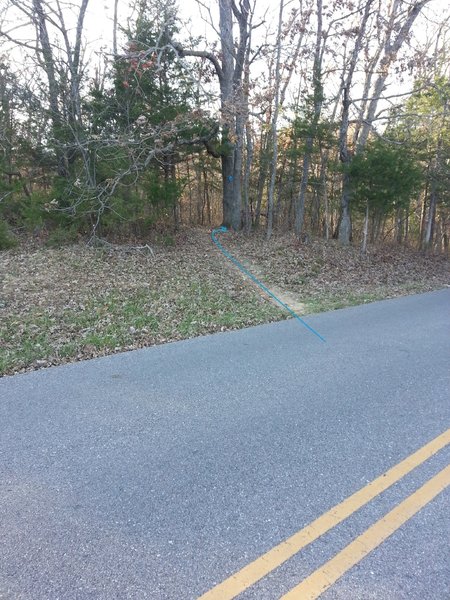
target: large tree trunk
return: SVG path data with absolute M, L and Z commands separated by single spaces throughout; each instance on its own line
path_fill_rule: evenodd
M 219 25 L 221 52 L 219 58 L 211 52 L 199 50 L 186 50 L 176 43 L 172 45 L 180 56 L 192 56 L 206 58 L 213 64 L 219 80 L 222 128 L 222 140 L 220 153 L 222 174 L 223 211 L 223 225 L 237 231 L 241 226 L 242 192 L 243 140 L 248 114 L 248 90 L 243 89 L 243 76 L 249 41 L 249 33 L 251 25 L 249 0 L 241 0 L 238 8 L 233 0 L 218 0 L 219 6 Z M 234 15 L 239 27 L 239 39 L 236 47 L 233 33 Z
M 239 225 L 236 218 L 236 211 L 234 189 L 233 183 L 235 170 L 234 167 L 234 152 L 229 155 L 222 155 L 221 160 L 222 180 L 223 202 L 223 224 L 228 227 L 235 229 L 238 229 Z
M 222 133 L 222 153 L 221 160 L 223 200 L 223 224 L 236 230 L 240 225 L 236 222 L 234 174 L 235 146 L 230 140 L 230 132 L 233 133 L 234 127 L 233 77 L 234 69 L 233 44 L 233 21 L 231 0 L 219 0 L 219 20 L 222 61 L 220 83 L 221 101 L 221 108 L 223 124 Z
M 225 124 L 224 129 L 225 154 L 222 158 L 222 178 L 224 202 L 223 207 L 223 224 L 228 227 L 237 230 L 241 227 L 242 192 L 242 184 L 243 148 L 245 125 L 248 113 L 248 91 L 243 91 L 243 76 L 248 47 L 250 6 L 248 0 L 242 0 L 239 10 L 233 0 L 219 0 L 219 10 L 220 18 L 219 22 L 222 54 L 222 77 L 220 81 L 222 118 Z M 234 46 L 233 29 L 233 15 L 237 19 L 239 27 L 239 42 L 236 50 Z M 230 140 L 230 132 L 234 138 L 232 144 Z

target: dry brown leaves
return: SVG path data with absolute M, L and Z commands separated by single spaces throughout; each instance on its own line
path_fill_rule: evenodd
M 342 248 L 336 241 L 314 240 L 306 244 L 300 244 L 293 235 L 274 236 L 268 243 L 263 236 L 246 237 L 234 234 L 228 234 L 223 239 L 227 247 L 234 255 L 239 256 L 249 269 L 254 269 L 271 285 L 296 295 L 300 301 L 339 296 L 344 300 L 346 295 L 372 295 L 386 298 L 403 295 L 417 291 L 428 291 L 444 287 L 450 284 L 450 263 L 447 257 L 427 255 L 410 249 L 396 246 L 371 247 L 366 255 L 362 255 L 358 249 L 353 247 Z
M 224 257 L 212 243 L 207 230 L 184 231 L 176 237 L 174 247 L 153 246 L 154 254 L 135 252 L 116 246 L 100 250 L 78 245 L 56 249 L 22 247 L 18 249 L 0 253 L 0 318 L 9 324 L 0 343 L 0 352 L 19 352 L 21 344 L 43 344 L 41 353 L 28 352 L 31 359 L 22 358 L 15 366 L 7 366 L 5 372 L 10 373 L 109 353 L 221 330 L 245 326 L 284 317 L 273 309 L 261 309 L 261 291 Z M 440 288 L 450 283 L 449 261 L 443 257 L 426 256 L 407 249 L 392 247 L 371 249 L 367 256 L 361 256 L 356 248 L 341 248 L 333 241 L 315 240 L 306 245 L 299 245 L 293 236 L 275 236 L 267 243 L 263 236 L 226 233 L 219 238 L 226 248 L 269 287 L 274 287 L 292 306 L 295 301 L 308 312 L 381 298 Z M 95 342 L 96 336 L 107 335 L 110 330 L 114 332 L 111 343 L 103 345 Z M 136 309 L 143 315 L 133 314 L 130 299 L 139 297 L 141 303 Z M 151 319 L 155 319 L 159 325 L 153 329 Z M 38 337 L 45 321 L 45 331 Z

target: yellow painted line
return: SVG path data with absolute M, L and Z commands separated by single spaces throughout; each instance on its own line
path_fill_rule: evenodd
M 427 504 L 450 485 L 450 465 L 449 465 L 369 528 L 341 551 L 290 591 L 282 596 L 280 600 L 315 600 L 350 569 L 376 548 Z
M 450 428 L 364 487 L 296 533 L 250 563 L 237 572 L 202 595 L 197 600 L 231 600 L 289 559 L 294 555 L 337 525 L 431 457 L 450 443 Z

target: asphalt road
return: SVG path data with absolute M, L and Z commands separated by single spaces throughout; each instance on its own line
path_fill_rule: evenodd
M 324 344 L 294 320 L 190 340 L 12 377 L 0 379 L 0 600 L 32 600 L 195 599 L 300 529 L 450 428 L 449 363 L 450 289 L 428 294 L 391 300 L 319 315 L 306 320 L 328 340 Z M 450 596 L 450 495 L 448 487 L 322 594 L 323 600 L 448 600 Z M 322 537 L 240 594 L 239 599 L 272 600 L 282 596 L 450 463 L 450 449 L 448 445 Z

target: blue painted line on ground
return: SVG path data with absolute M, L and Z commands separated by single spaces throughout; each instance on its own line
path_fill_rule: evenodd
M 294 311 L 285 303 L 272 292 L 258 279 L 251 273 L 229 252 L 224 248 L 217 238 L 217 235 L 221 233 L 225 233 L 229 230 L 224 226 L 222 226 L 211 230 L 211 238 L 213 242 L 226 258 L 227 258 L 234 264 L 248 277 L 266 293 L 286 310 L 298 321 L 312 333 L 319 338 L 322 342 L 326 342 L 325 338 L 307 323 Z

